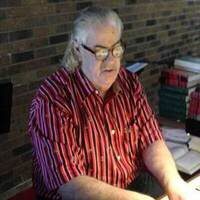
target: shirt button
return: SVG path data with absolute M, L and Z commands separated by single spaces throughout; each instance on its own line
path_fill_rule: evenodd
M 115 129 L 111 130 L 111 134 L 114 135 L 115 134 L 115 130 L 113 130 Z
M 121 158 L 118 154 L 116 157 L 119 162 Z

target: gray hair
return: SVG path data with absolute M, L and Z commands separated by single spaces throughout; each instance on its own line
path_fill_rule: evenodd
M 73 41 L 84 44 L 86 41 L 89 33 L 88 28 L 93 26 L 94 25 L 101 25 L 107 21 L 111 22 L 119 31 L 120 35 L 122 34 L 123 28 L 123 24 L 120 18 L 117 14 L 117 13 L 112 10 L 108 8 L 96 7 L 88 7 L 80 12 L 74 22 L 73 27 L 67 47 L 65 51 L 63 59 L 61 64 L 70 71 L 74 71 L 75 69 L 81 65 L 81 61 L 79 57 L 76 54 L 74 50 L 74 45 Z

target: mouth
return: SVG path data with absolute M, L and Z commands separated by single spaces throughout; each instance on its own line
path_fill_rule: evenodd
M 105 69 L 104 72 L 113 72 L 115 70 L 113 69 Z

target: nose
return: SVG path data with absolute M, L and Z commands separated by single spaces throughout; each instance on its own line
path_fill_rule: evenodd
M 116 59 L 112 54 L 112 52 L 109 52 L 108 56 L 105 61 L 106 62 L 110 63 L 114 63 Z

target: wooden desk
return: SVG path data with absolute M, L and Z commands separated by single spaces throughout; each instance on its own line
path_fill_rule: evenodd
M 194 188 L 196 188 L 200 189 L 200 172 L 199 174 L 192 178 L 188 181 L 189 185 L 190 185 Z M 159 200 L 169 200 L 167 196 L 163 196 L 159 198 L 157 199 Z
M 177 122 L 176 120 L 168 119 L 163 117 L 159 117 L 158 120 L 160 126 L 169 126 L 175 128 L 181 128 L 185 129 L 185 124 L 182 122 Z

